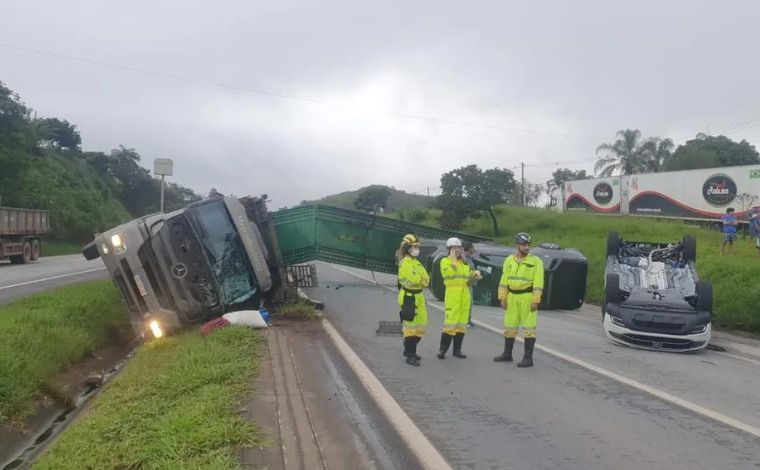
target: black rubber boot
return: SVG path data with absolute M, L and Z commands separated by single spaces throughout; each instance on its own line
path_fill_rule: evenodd
M 440 359 L 444 359 L 447 352 L 454 336 L 450 335 L 446 333 L 442 333 L 440 343 L 439 352 L 436 356 Z
M 406 360 L 406 363 L 413 366 L 420 366 L 420 362 L 419 361 L 415 356 L 408 356 Z
M 417 336 L 413 336 L 412 349 L 412 353 L 417 360 L 420 361 L 422 357 L 417 354 L 417 347 L 420 341 L 421 341 L 421 337 Z
M 524 342 L 525 350 L 523 359 L 516 365 L 522 368 L 529 367 L 533 367 L 533 352 L 536 338 L 525 338 Z
M 462 345 L 465 334 L 463 333 L 457 333 L 453 340 L 454 347 L 453 348 L 453 356 L 462 359 L 466 358 L 466 355 L 461 352 Z
M 513 357 L 512 353 L 514 344 L 515 342 L 515 338 L 510 338 L 504 337 L 504 352 L 500 356 L 494 357 L 494 362 L 513 362 Z
M 404 337 L 403 340 L 403 356 L 405 357 L 409 357 L 412 347 L 413 337 Z

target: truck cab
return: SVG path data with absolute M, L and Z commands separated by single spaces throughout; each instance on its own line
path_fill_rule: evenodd
M 249 219 L 241 202 L 234 197 L 222 197 L 198 202 L 168 214 L 153 214 L 136 219 L 97 235 L 91 243 L 84 248 L 83 253 L 87 259 L 101 258 L 127 306 L 132 326 L 137 335 L 163 336 L 167 331 L 177 330 L 185 325 L 216 317 L 232 309 L 258 308 L 264 294 L 272 289 L 273 282 L 268 263 L 269 253 L 256 223 Z

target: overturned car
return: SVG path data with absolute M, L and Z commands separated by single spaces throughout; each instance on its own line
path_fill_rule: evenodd
M 604 294 L 602 313 L 605 333 L 613 342 L 637 348 L 679 352 L 697 351 L 707 347 L 711 337 L 712 285 L 708 282 L 699 279 L 695 268 L 696 250 L 696 239 L 688 234 L 679 242 L 666 244 L 662 243 L 624 241 L 617 232 L 610 232 L 608 236 Z

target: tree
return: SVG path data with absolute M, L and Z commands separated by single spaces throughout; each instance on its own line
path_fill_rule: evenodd
M 40 146 L 50 146 L 57 149 L 66 150 L 78 150 L 81 143 L 81 138 L 76 126 L 71 124 L 65 120 L 60 120 L 56 118 L 46 118 L 38 121 L 43 130 L 40 141 Z
M 440 222 L 444 228 L 459 229 L 466 217 L 480 211 L 487 213 L 491 218 L 495 236 L 499 235 L 498 223 L 493 209 L 494 205 L 506 203 L 514 196 L 517 186 L 512 172 L 506 169 L 496 168 L 483 171 L 474 164 L 450 171 L 441 176 L 441 185 L 442 193 L 436 200 L 437 205 L 442 211 Z
M 760 162 L 760 156 L 753 145 L 744 140 L 736 142 L 725 136 L 711 136 L 701 133 L 693 139 L 678 147 L 671 158 L 665 163 L 665 168 L 670 171 L 680 170 L 756 164 Z
M 748 210 L 754 206 L 757 201 L 760 201 L 760 197 L 756 194 L 742 193 L 736 196 L 736 200 L 739 204 L 739 210 L 744 211 Z
M 30 158 L 33 153 L 35 140 L 34 132 L 30 125 L 30 112 L 18 96 L 0 82 L 0 190 L 8 203 L 13 203 L 15 193 L 21 186 L 21 177 L 29 166 Z
M 207 198 L 211 199 L 212 198 L 220 197 L 224 197 L 224 194 L 218 192 L 216 188 L 211 188 L 208 194 Z
M 601 177 L 608 177 L 617 172 L 624 175 L 639 173 L 647 171 L 660 171 L 662 164 L 670 158 L 673 143 L 671 139 L 650 138 L 642 140 L 641 132 L 637 130 L 626 129 L 617 132 L 617 139 L 613 144 L 606 143 L 600 144 L 596 151 L 599 157 L 594 169 Z
M 389 198 L 391 194 L 391 190 L 386 186 L 374 185 L 362 189 L 355 202 L 356 209 L 369 212 L 376 213 L 381 209 L 385 209 Z
M 521 182 L 517 182 L 513 196 L 512 194 L 513 203 L 522 205 L 531 206 L 536 206 L 543 192 L 543 185 L 526 181 L 525 183 L 524 190 Z
M 591 177 L 586 172 L 586 170 L 573 171 L 566 168 L 562 168 L 555 170 L 552 174 L 552 179 L 546 182 L 546 190 L 547 194 L 551 194 L 557 189 L 562 187 L 566 181 L 585 179 Z

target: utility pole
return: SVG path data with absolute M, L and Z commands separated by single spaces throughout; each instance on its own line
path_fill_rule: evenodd
M 525 182 L 524 171 L 525 165 L 522 161 L 521 164 L 521 205 L 524 206 L 525 204 Z
M 431 187 L 427 186 L 427 196 L 430 197 L 430 188 Z

